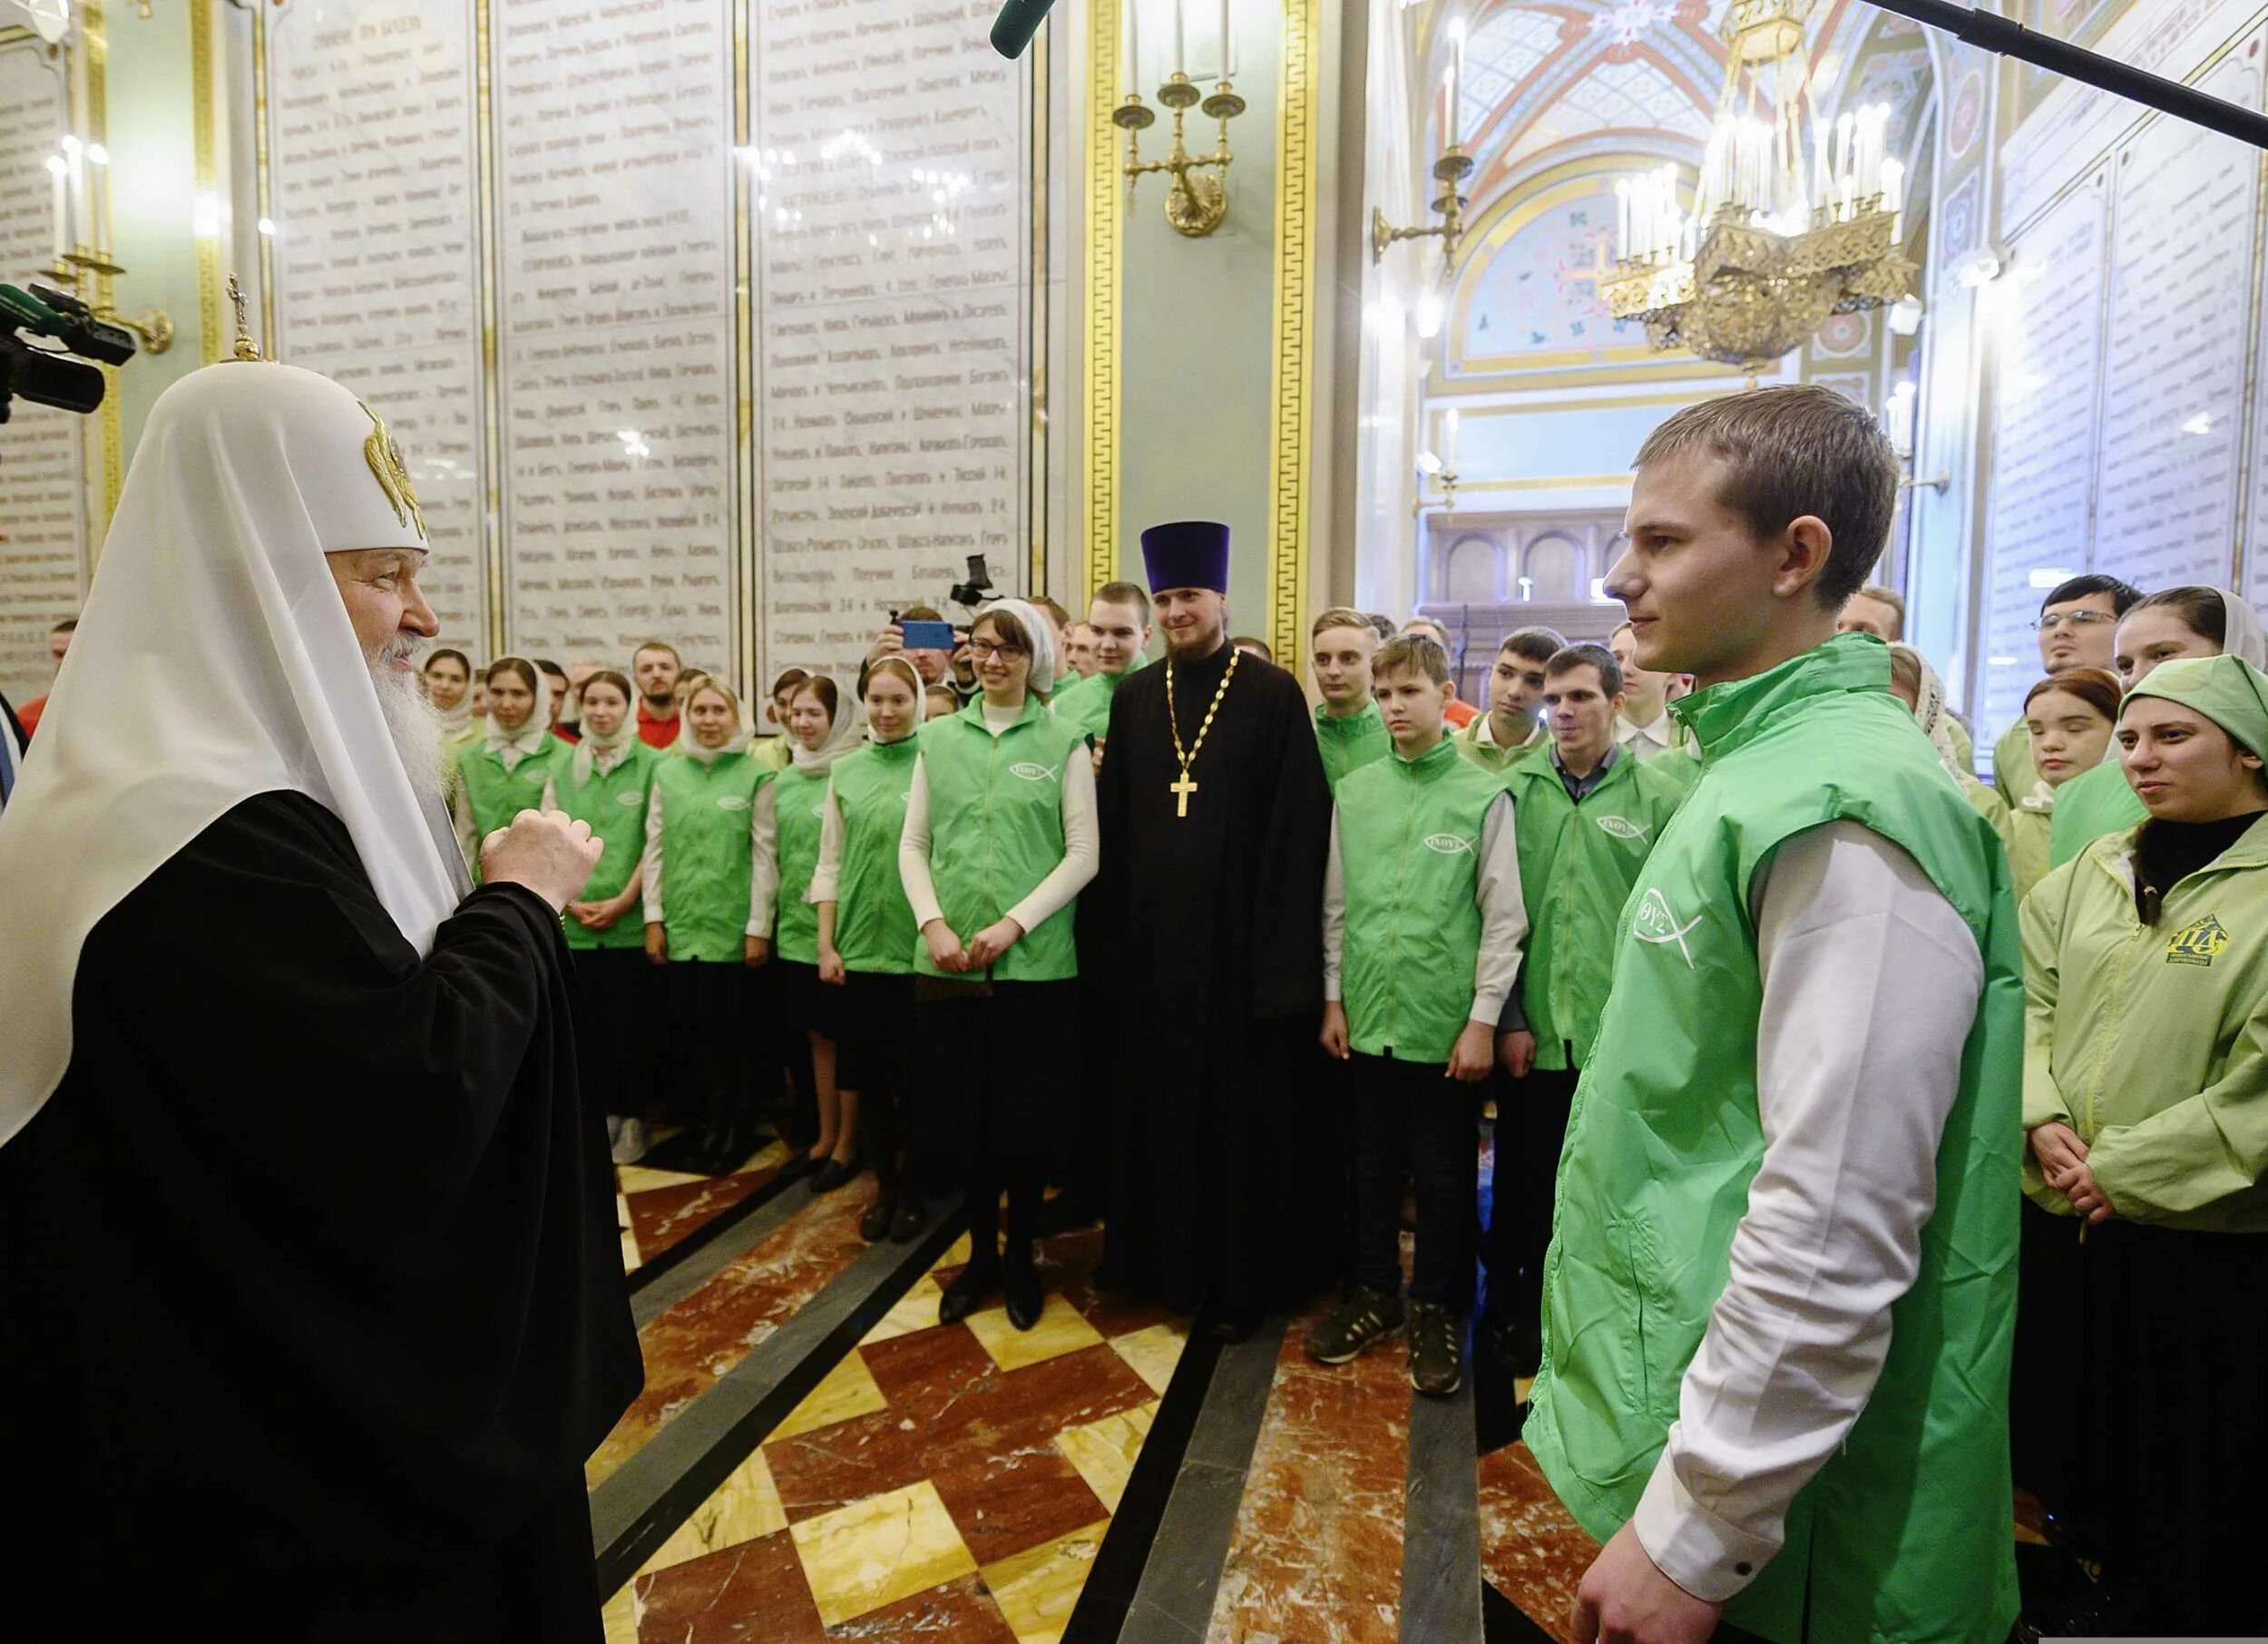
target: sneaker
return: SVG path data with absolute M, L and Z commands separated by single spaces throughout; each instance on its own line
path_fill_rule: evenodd
M 645 1122 L 637 1117 L 625 1117 L 622 1121 L 611 1148 L 611 1161 L 618 1166 L 632 1165 L 642 1160 L 648 1146 Z
M 1373 1346 L 1401 1333 L 1404 1324 L 1404 1307 L 1399 1296 L 1389 1296 L 1358 1286 L 1349 1300 L 1309 1331 L 1305 1345 L 1308 1355 L 1319 1363 L 1334 1365 L 1348 1363 Z
M 1429 1396 L 1444 1397 L 1453 1395 L 1461 1385 L 1462 1364 L 1460 1321 L 1455 1310 L 1437 1304 L 1413 1303 L 1408 1355 L 1409 1376 L 1413 1390 Z

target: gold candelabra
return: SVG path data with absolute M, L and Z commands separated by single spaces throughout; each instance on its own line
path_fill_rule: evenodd
M 165 353 L 174 339 L 175 325 L 162 309 L 153 308 L 134 318 L 120 313 L 111 298 L 110 281 L 128 271 L 111 256 L 82 243 L 57 257 L 50 266 L 38 271 L 61 289 L 89 303 L 88 311 L 94 319 L 123 328 L 137 336 L 143 352 L 153 355 Z
M 1202 99 L 1201 113 L 1219 122 L 1216 148 L 1210 155 L 1190 155 L 1184 143 L 1185 112 L 1199 103 L 1200 93 L 1185 73 L 1178 69 L 1157 93 L 1158 102 L 1172 112 L 1172 150 L 1164 160 L 1142 162 L 1139 151 L 1139 133 L 1153 124 L 1158 117 L 1137 93 L 1130 93 L 1112 115 L 1113 123 L 1127 132 L 1127 157 L 1123 168 L 1130 198 L 1140 175 L 1164 171 L 1173 179 L 1165 202 L 1168 224 L 1189 239 L 1211 235 L 1227 215 L 1225 172 L 1233 157 L 1228 147 L 1228 120 L 1245 112 L 1246 104 L 1225 77 L 1213 93 Z M 1205 175 L 1207 168 L 1218 168 L 1220 177 Z
M 1374 208 L 1371 239 L 1374 264 L 1382 261 L 1387 249 L 1399 240 L 1438 236 L 1443 242 L 1443 275 L 1453 268 L 1455 254 L 1464 230 L 1464 210 L 1468 201 L 1462 191 L 1463 180 L 1474 170 L 1474 162 L 1460 145 L 1452 143 L 1433 165 L 1432 173 L 1442 189 L 1431 209 L 1442 217 L 1440 222 L 1422 227 L 1397 228 L 1391 225 L 1382 208 Z

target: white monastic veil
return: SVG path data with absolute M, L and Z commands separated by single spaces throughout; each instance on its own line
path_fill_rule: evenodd
M 2224 653 L 2236 656 L 2259 669 L 2268 670 L 2268 635 L 2258 614 L 2246 600 L 2229 591 L 2216 590 L 2222 599 L 2224 613 Z
M 311 797 L 342 821 L 381 902 L 421 955 L 470 885 L 445 819 L 415 795 L 324 553 L 352 549 L 426 546 L 421 518 L 399 496 L 378 421 L 346 389 L 316 374 L 273 363 L 232 360 L 191 373 L 159 396 L 137 447 L 70 651 L 15 795 L 0 819 L 0 989 L 10 1020 L 0 1065 L 0 1143 L 15 1135 L 53 1093 L 71 1058 L 74 973 L 87 933 L 123 897 L 238 802 L 286 789 Z

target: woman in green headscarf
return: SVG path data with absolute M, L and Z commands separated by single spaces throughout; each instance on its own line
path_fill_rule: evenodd
M 2138 827 L 2098 838 L 2042 881 L 2022 909 L 2028 1002 L 2024 1109 L 2027 1192 L 2047 1210 L 2085 1221 L 2077 1294 L 2045 1324 L 2060 1344 L 2044 1386 L 2037 1357 L 2019 1394 L 2068 1398 L 2065 1439 L 2075 1464 L 2067 1496 L 2080 1525 L 2098 1531 L 2112 1617 L 2095 1629 L 2184 1635 L 2257 1630 L 2256 1552 L 2268 1531 L 2268 1502 L 2256 1485 L 2268 1456 L 2268 1310 L 2259 1304 L 2268 1228 L 2268 677 L 2236 654 L 2164 662 L 2126 697 L 2116 735 L 2126 776 L 2149 816 Z M 2028 1292 L 2027 1311 L 2056 1303 Z

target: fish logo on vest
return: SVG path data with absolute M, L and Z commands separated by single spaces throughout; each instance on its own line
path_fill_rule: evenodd
M 645 807 L 648 802 L 646 797 L 635 791 L 621 791 L 615 796 L 615 802 L 620 806 L 629 808 L 640 808 Z
M 1657 888 L 1650 887 L 1644 893 L 1633 919 L 1632 933 L 1638 940 L 1657 945 L 1675 943 L 1691 971 L 1697 969 L 1685 937 L 1702 922 L 1700 915 L 1680 925 L 1663 894 Z
M 2229 945 L 2231 936 L 2216 916 L 2208 915 L 2177 932 L 2169 942 L 2166 952 L 2166 963 L 2208 967 Z
M 1472 840 L 1450 833 L 1429 834 L 1422 842 L 1428 849 L 1445 856 L 1473 853 L 1474 846 Z
M 1009 768 L 1011 774 L 1027 781 L 1039 782 L 1056 780 L 1060 775 L 1060 768 L 1051 768 L 1033 762 L 1017 762 Z
M 716 801 L 717 807 L 728 810 L 744 810 L 750 807 L 750 800 L 748 797 L 735 794 L 726 794 L 719 797 Z
M 1596 820 L 1600 829 L 1618 838 L 1634 841 L 1644 841 L 1647 836 L 1647 828 L 1617 813 L 1598 816 Z

